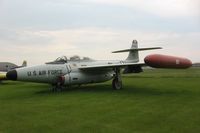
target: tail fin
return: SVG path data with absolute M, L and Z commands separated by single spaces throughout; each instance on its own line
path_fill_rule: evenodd
M 130 49 L 126 49 L 117 51 L 113 51 L 112 53 L 116 53 L 129 52 L 129 54 L 126 60 L 124 60 L 128 63 L 132 63 L 139 62 L 139 55 L 138 51 L 150 50 L 157 49 L 163 49 L 161 47 L 157 47 L 143 48 L 138 48 L 138 44 L 137 40 L 133 40 L 132 43 L 132 45 Z
M 136 51 L 129 51 L 129 54 L 126 60 L 128 62 L 139 62 L 139 55 L 138 50 L 134 50 Z M 133 40 L 132 43 L 131 49 L 138 49 L 138 44 L 137 40 Z
M 27 65 L 27 61 L 24 60 L 22 64 L 22 67 L 26 67 Z

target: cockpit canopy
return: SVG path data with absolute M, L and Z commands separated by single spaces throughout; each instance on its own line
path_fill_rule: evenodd
M 61 56 L 63 57 L 59 57 L 53 62 L 61 62 L 66 63 L 68 60 L 66 56 Z
M 83 57 L 81 58 L 80 56 L 76 55 L 71 57 L 70 56 L 69 61 L 86 61 L 93 60 L 88 57 Z
M 73 56 L 68 58 L 65 56 L 58 57 L 55 61 L 46 63 L 47 64 L 63 64 L 69 62 L 71 62 L 80 61 L 78 62 L 83 61 L 92 61 L 92 59 L 88 57 L 83 57 L 81 58 L 80 56 L 76 55 Z

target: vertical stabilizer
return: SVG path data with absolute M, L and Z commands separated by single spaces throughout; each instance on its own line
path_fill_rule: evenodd
M 135 62 L 139 62 L 139 57 L 138 50 L 134 50 L 136 51 L 129 51 L 129 54 L 126 60 L 126 62 L 132 63 Z M 132 43 L 131 49 L 138 49 L 138 44 L 137 40 L 133 40 Z
M 132 43 L 132 45 L 130 49 L 125 49 L 111 52 L 114 53 L 130 52 L 129 53 L 129 54 L 126 60 L 124 61 L 127 63 L 135 63 L 139 62 L 139 53 L 137 52 L 141 51 L 150 50 L 159 49 L 163 49 L 160 47 L 152 47 L 142 48 L 138 48 L 138 44 L 137 40 L 133 40 Z M 142 69 L 140 65 L 136 66 L 129 66 L 125 67 L 124 71 L 122 72 L 126 74 L 127 73 L 137 73 L 142 72 Z
M 141 51 L 150 50 L 159 49 L 163 49 L 160 47 L 154 47 L 142 48 L 138 48 L 138 44 L 137 40 L 133 40 L 132 43 L 132 45 L 130 49 L 126 49 L 122 50 L 114 51 L 111 53 L 116 53 L 129 52 L 129 54 L 126 60 L 125 61 L 125 62 L 130 63 L 134 63 L 139 62 L 139 53 L 137 52 Z
M 22 67 L 26 67 L 27 65 L 27 61 L 24 60 L 22 64 Z

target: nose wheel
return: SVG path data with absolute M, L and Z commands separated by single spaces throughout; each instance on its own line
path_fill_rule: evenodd
M 114 80 L 113 78 L 112 85 L 113 89 L 118 90 L 122 89 L 122 82 L 121 77 L 120 70 L 121 69 L 117 68 L 115 70 Z

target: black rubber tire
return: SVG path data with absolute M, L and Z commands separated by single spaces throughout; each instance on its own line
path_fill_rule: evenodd
M 118 78 L 114 78 L 112 82 L 112 86 L 114 90 L 118 90 L 122 89 L 122 81 L 118 81 Z

